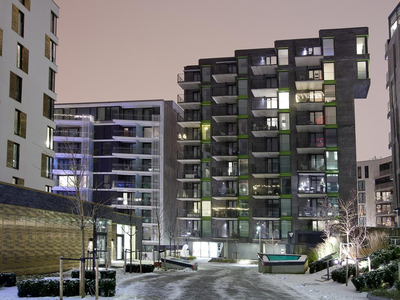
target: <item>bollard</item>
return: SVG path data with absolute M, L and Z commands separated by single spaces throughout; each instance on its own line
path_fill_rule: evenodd
M 98 300 L 99 284 L 99 280 L 98 275 L 99 277 L 98 263 L 99 265 L 98 257 L 96 257 L 95 260 L 96 265 L 95 278 L 96 279 L 95 284 L 96 284 L 95 289 L 95 299 Z
M 63 261 L 61 256 L 60 258 L 60 280 L 59 284 L 60 294 L 60 300 L 63 300 Z

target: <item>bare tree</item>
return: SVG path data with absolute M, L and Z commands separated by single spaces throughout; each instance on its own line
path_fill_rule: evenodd
M 320 214 L 321 212 L 322 221 L 324 226 L 323 231 L 323 235 L 325 239 L 329 239 L 334 234 L 336 225 L 337 225 L 337 218 L 339 214 L 339 212 L 337 208 L 329 201 L 327 196 L 325 196 L 322 200 Z

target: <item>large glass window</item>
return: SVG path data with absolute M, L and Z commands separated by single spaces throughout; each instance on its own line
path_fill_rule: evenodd
M 202 184 L 202 197 L 211 197 L 211 182 L 207 181 L 203 181 Z
M 211 216 L 211 201 L 203 201 L 201 202 L 202 206 L 202 214 L 203 218 L 205 216 Z
M 209 162 L 203 162 L 202 165 L 202 178 L 210 178 L 211 175 L 210 172 L 211 163 Z
M 202 127 L 202 139 L 205 140 L 210 140 L 211 138 L 211 132 L 210 125 L 208 124 L 203 124 Z
M 280 113 L 279 116 L 279 129 L 282 130 L 290 130 L 290 114 L 288 113 Z
M 249 235 L 249 221 L 245 220 L 239 220 L 239 233 L 240 237 L 248 237 Z
M 327 193 L 338 193 L 339 191 L 339 185 L 338 178 L 338 174 L 327 174 Z
M 211 80 L 211 67 L 209 66 L 205 66 L 201 68 L 202 80 L 202 82 L 210 82 Z
M 337 124 L 336 117 L 336 107 L 325 107 L 325 124 Z
M 363 37 L 356 37 L 356 54 L 358 55 L 362 54 L 366 54 L 367 52 L 367 39 L 364 35 Z
M 247 175 L 248 175 L 248 159 L 239 159 L 239 174 L 240 176 Z
M 325 176 L 322 174 L 312 174 L 302 173 L 304 174 L 299 174 L 298 179 L 298 193 L 306 193 L 306 194 L 310 193 L 325 194 L 326 192 Z
M 279 95 L 279 109 L 289 109 L 289 92 L 280 92 Z
M 331 102 L 336 101 L 336 86 L 334 85 L 324 85 L 324 90 L 325 102 Z
M 278 49 L 278 64 L 281 65 L 287 65 L 289 64 L 288 49 Z
M 248 94 L 247 87 L 247 80 L 238 80 L 238 95 L 246 95 Z
M 291 165 L 290 156 L 281 156 L 279 157 L 280 163 L 280 173 L 291 173 Z
M 289 87 L 289 72 L 280 72 L 278 73 L 279 79 L 279 88 L 285 88 Z
M 49 149 L 53 150 L 54 149 L 53 142 L 54 129 L 50 127 L 47 127 L 46 143 L 46 147 Z
M 281 180 L 281 194 L 291 194 L 291 177 L 282 177 Z
M 282 220 L 281 223 L 281 238 L 288 238 L 288 232 L 292 231 L 292 221 L 288 220 Z
M 367 61 L 358 61 L 357 64 L 357 71 L 358 79 L 367 79 L 368 77 L 368 65 Z
M 337 170 L 338 168 L 338 152 L 336 151 L 327 151 L 326 154 L 326 164 L 327 170 Z
M 239 100 L 238 101 L 238 114 L 241 115 L 247 115 L 248 113 L 247 109 L 248 109 L 247 105 L 248 101 L 247 99 L 241 99 Z
M 333 63 L 324 63 L 324 80 L 335 80 L 335 64 Z
M 338 146 L 337 139 L 337 129 L 325 129 L 326 145 L 326 147 L 336 147 Z
M 201 225 L 202 235 L 203 237 L 207 237 L 211 236 L 211 220 L 202 220 L 202 227 Z
M 291 199 L 282 198 L 281 201 L 281 216 L 292 216 L 292 210 Z
M 334 55 L 334 39 L 322 39 L 323 43 L 323 52 L 324 56 L 330 56 Z
M 211 119 L 211 115 L 210 110 L 211 110 L 211 106 L 207 105 L 203 105 L 205 106 L 202 106 L 202 120 L 209 120 Z
M 238 61 L 238 74 L 247 74 L 248 72 L 248 67 L 247 58 L 239 58 Z
M 202 87 L 201 92 L 202 102 L 210 102 L 211 100 L 211 94 L 210 87 Z
M 239 135 L 247 135 L 248 133 L 248 120 L 246 119 L 239 119 L 238 122 Z
M 279 136 L 280 140 L 280 151 L 290 151 L 290 135 L 288 134 L 282 134 Z
M 211 145 L 209 143 L 205 143 L 203 144 L 202 145 L 202 158 L 210 158 L 211 156 Z
M 238 140 L 239 146 L 239 155 L 248 155 L 248 140 L 246 139 L 240 139 Z
M 248 191 L 248 180 L 239 180 L 239 195 L 242 196 L 247 196 L 249 194 Z

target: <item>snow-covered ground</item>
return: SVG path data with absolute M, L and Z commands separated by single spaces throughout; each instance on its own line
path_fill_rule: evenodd
M 117 300 L 140 299 L 215 299 L 280 299 L 324 299 L 328 300 L 349 299 L 363 299 L 367 298 L 367 293 L 358 293 L 350 280 L 348 286 L 329 281 L 322 281 L 321 276 L 326 274 L 326 270 L 317 273 L 300 275 L 290 274 L 260 274 L 257 270 L 257 265 L 248 265 L 213 263 L 209 263 L 204 258 L 196 261 L 199 265 L 197 272 L 189 269 L 177 271 L 173 270 L 157 270 L 153 273 L 139 274 L 123 274 L 123 269 L 117 269 L 117 285 L 116 296 L 111 298 Z M 7 300 L 22 299 L 17 297 L 17 286 L 8 288 L 0 288 L 0 299 Z M 59 297 L 42 297 L 40 298 L 28 298 L 33 300 L 40 299 L 40 300 L 59 299 Z M 86 300 L 92 300 L 96 297 L 86 296 Z M 63 297 L 67 299 L 81 299 L 78 297 Z M 100 300 L 106 297 L 99 297 Z

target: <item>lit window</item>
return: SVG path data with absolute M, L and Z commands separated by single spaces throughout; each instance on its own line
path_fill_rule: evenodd
M 41 169 L 41 176 L 47 178 L 52 178 L 52 172 L 53 162 L 53 158 L 48 156 L 44 154 L 42 154 Z
M 211 201 L 202 201 L 202 216 L 211 216 Z
M 205 124 L 203 125 L 202 126 L 202 139 L 205 140 L 209 140 L 211 137 L 211 131 L 210 126 L 209 124 Z
M 334 85 L 324 85 L 324 90 L 325 102 L 331 102 L 336 101 L 336 86 Z
M 45 189 L 45 191 L 49 193 L 52 193 L 52 186 L 47 186 L 46 184 Z
M 323 52 L 324 56 L 333 56 L 334 54 L 334 39 L 323 39 Z
M 24 179 L 16 177 L 12 177 L 12 184 L 23 186 L 24 186 Z
M 335 76 L 334 63 L 324 63 L 324 80 L 335 80 Z
M 281 65 L 288 65 L 289 63 L 288 53 L 288 49 L 278 49 L 278 64 Z
M 366 79 L 368 78 L 368 74 L 367 61 L 358 61 L 357 64 L 357 78 L 360 79 Z
M 19 169 L 20 155 L 20 145 L 9 140 L 7 142 L 7 167 L 13 168 L 15 169 Z
M 289 109 L 289 92 L 279 92 L 279 109 Z
M 47 133 L 46 142 L 46 146 L 47 148 L 52 150 L 54 149 L 53 145 L 53 141 L 54 129 L 50 127 L 47 127 Z
M 279 116 L 279 129 L 282 130 L 290 130 L 290 117 L 289 113 L 280 113 Z
M 327 151 L 326 154 L 326 164 L 327 170 L 337 170 L 338 168 L 338 155 L 337 151 Z
M 357 37 L 356 40 L 356 54 L 360 55 L 361 54 L 366 54 L 367 52 L 367 38 L 365 37 Z
M 330 124 L 337 124 L 336 119 L 336 107 L 325 107 L 325 124 L 329 125 Z

